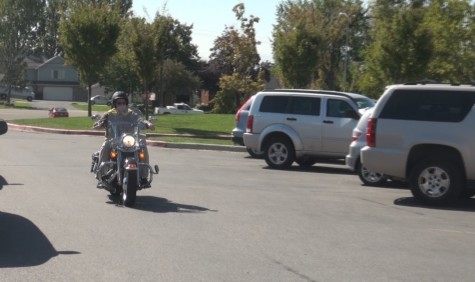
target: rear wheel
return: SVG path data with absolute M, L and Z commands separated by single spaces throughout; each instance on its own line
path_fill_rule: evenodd
M 290 167 L 294 161 L 295 157 L 295 154 L 293 146 L 289 139 L 284 137 L 274 137 L 269 141 L 267 145 L 264 153 L 266 162 L 271 168 L 280 169 L 284 169 Z
M 136 198 L 136 194 L 138 185 L 137 178 L 137 171 L 128 171 L 125 176 L 124 178 L 123 185 L 123 191 L 122 195 L 123 199 L 123 202 L 125 206 L 130 206 L 134 205 Z
M 409 178 L 411 191 L 416 199 L 426 204 L 435 205 L 443 205 L 451 202 L 458 198 L 463 190 L 463 176 L 460 169 L 452 159 L 445 157 L 447 158 L 437 158 L 425 160 L 418 163 L 412 170 Z
M 368 170 L 366 167 L 364 167 L 359 161 L 356 167 L 357 172 L 360 179 L 365 185 L 370 186 L 379 186 L 385 184 L 387 180 L 385 176 L 383 174 Z

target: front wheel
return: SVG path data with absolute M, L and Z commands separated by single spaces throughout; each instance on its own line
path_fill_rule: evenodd
M 293 146 L 289 139 L 284 137 L 273 137 L 268 143 L 265 150 L 264 154 L 266 163 L 272 168 L 277 169 L 284 169 L 290 167 L 294 161 L 295 157 L 295 154 Z
M 357 172 L 360 179 L 364 184 L 364 185 L 371 186 L 380 186 L 386 183 L 387 179 L 386 178 L 383 174 L 368 170 L 368 169 L 359 162 L 358 163 L 356 167 Z
M 123 195 L 122 193 L 123 201 L 124 205 L 129 207 L 134 205 L 136 198 L 136 194 L 138 185 L 137 178 L 137 171 L 128 171 L 125 176 L 123 182 Z
M 430 159 L 419 162 L 412 170 L 409 178 L 411 191 L 414 197 L 418 200 L 426 204 L 433 205 L 442 205 L 447 204 L 458 198 L 463 190 L 463 176 L 459 167 L 449 158 L 438 158 L 436 159 Z

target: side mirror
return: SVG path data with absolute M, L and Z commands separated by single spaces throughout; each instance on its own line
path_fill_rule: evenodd
M 5 134 L 8 130 L 8 126 L 6 122 L 7 121 L 1 120 L 0 121 L 0 135 L 1 135 Z

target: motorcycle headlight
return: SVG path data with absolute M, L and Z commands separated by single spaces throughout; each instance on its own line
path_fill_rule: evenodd
M 135 138 L 129 135 L 123 137 L 122 142 L 125 147 L 129 148 L 135 145 Z

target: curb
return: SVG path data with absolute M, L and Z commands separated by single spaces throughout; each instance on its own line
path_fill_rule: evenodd
M 221 145 L 208 144 L 194 143 L 180 143 L 150 140 L 146 140 L 146 144 L 149 146 L 178 149 L 184 149 L 207 150 L 223 151 L 238 152 L 246 152 L 245 146 Z M 90 130 L 69 130 L 48 128 L 44 128 L 40 127 L 19 125 L 10 123 L 7 123 L 9 129 L 20 131 L 29 132 L 39 132 L 59 134 L 79 135 L 105 136 L 103 131 Z

